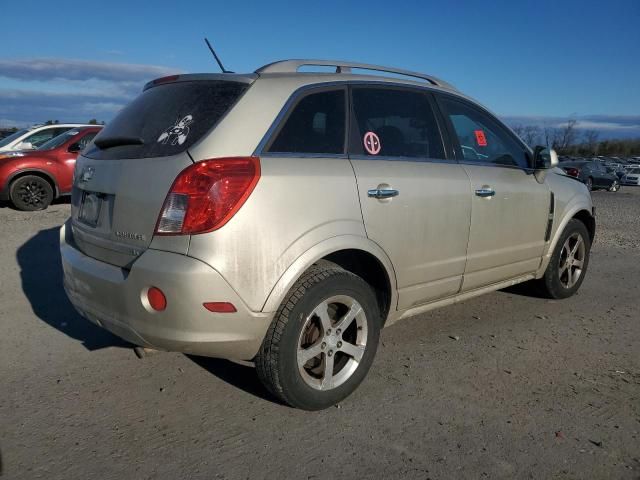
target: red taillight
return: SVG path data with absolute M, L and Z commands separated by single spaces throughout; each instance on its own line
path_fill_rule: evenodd
M 237 311 L 235 307 L 232 303 L 226 302 L 207 302 L 202 305 L 211 312 L 218 313 L 233 313 Z
M 564 169 L 567 174 L 571 176 L 578 177 L 579 175 L 579 170 L 575 168 L 569 167 L 564 168 Z
M 258 157 L 231 157 L 202 161 L 188 167 L 179 174 L 167 196 L 158 220 L 155 233 L 161 235 L 196 234 L 213 231 L 225 225 L 240 208 L 252 192 L 260 177 L 260 165 Z
M 147 299 L 152 309 L 158 311 L 162 311 L 166 309 L 167 303 L 166 298 L 164 294 L 161 290 L 156 287 L 150 287 L 147 292 Z

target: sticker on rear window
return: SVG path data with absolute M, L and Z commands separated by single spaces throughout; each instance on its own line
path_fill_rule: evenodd
M 381 143 L 379 138 L 377 134 L 370 131 L 364 134 L 364 147 L 367 152 L 371 155 L 378 155 L 381 150 Z
M 170 142 L 171 145 L 181 145 L 185 142 L 190 131 L 189 125 L 194 122 L 192 115 L 187 115 L 165 130 L 159 137 L 157 141 L 159 143 L 166 144 Z
M 484 147 L 487 146 L 487 141 L 483 130 L 476 130 L 474 131 L 476 140 L 478 146 Z

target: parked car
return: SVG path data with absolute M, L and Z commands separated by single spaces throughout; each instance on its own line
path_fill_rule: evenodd
M 626 168 L 623 166 L 615 167 L 617 166 L 610 165 L 605 163 L 604 166 L 607 172 L 609 173 L 617 176 L 619 182 L 622 183 L 622 180 L 626 173 Z
M 592 161 L 577 161 L 575 162 L 566 162 L 561 164 L 561 168 L 569 175 L 578 179 L 584 183 L 589 190 L 605 189 L 614 192 L 620 190 L 620 181 L 618 177 L 615 173 L 610 173 L 602 162 Z
M 88 126 L 84 124 L 54 124 L 52 125 L 38 125 L 28 128 L 20 130 L 0 140 L 0 153 L 9 151 L 24 150 L 33 150 L 38 148 L 50 140 L 63 133 L 71 129 Z
M 77 160 L 70 218 L 61 229 L 60 240 L 65 289 L 75 308 L 88 319 L 139 346 L 255 362 L 259 378 L 276 397 L 293 406 L 311 410 L 325 408 L 345 398 L 360 384 L 373 362 L 381 328 L 404 318 L 521 282 L 532 280 L 552 299 L 574 295 L 585 278 L 595 227 L 591 198 L 586 186 L 550 168 L 558 163 L 554 152 L 527 146 L 494 115 L 445 82 L 425 74 L 372 65 L 312 60 L 289 60 L 266 65 L 254 73 L 177 75 L 155 80 L 103 130 Z M 330 66 L 336 73 L 298 72 L 305 65 Z M 365 69 L 382 75 L 354 73 Z
M 625 177 L 623 178 L 622 183 L 626 185 L 640 185 L 640 167 L 634 167 L 636 168 L 631 168 L 627 170 Z
M 29 211 L 46 209 L 54 198 L 71 193 L 73 172 L 78 154 L 94 137 L 101 130 L 102 126 L 89 126 L 70 129 L 45 143 L 38 150 L 5 152 L 0 153 L 0 200 L 10 200 L 18 210 Z

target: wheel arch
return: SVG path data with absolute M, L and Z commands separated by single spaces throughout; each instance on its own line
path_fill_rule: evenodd
M 53 190 L 54 195 L 54 199 L 60 197 L 60 191 L 57 182 L 54 177 L 51 173 L 40 169 L 29 168 L 13 172 L 8 178 L 3 189 L 4 193 L 6 193 L 7 199 L 9 196 L 11 185 L 14 181 L 22 177 L 30 175 L 37 176 L 42 178 L 46 180 L 51 186 Z
M 357 275 L 367 282 L 374 290 L 383 319 L 387 320 L 391 307 L 391 294 L 392 290 L 390 277 L 385 267 L 376 256 L 369 252 L 358 249 L 344 249 L 332 253 L 322 258 L 338 265 L 342 268 Z
M 269 294 L 262 310 L 266 312 L 276 311 L 282 301 L 297 279 L 315 263 L 322 259 L 332 262 L 364 279 L 375 291 L 381 310 L 382 316 L 385 321 L 397 304 L 397 286 L 395 274 L 391 261 L 383 250 L 376 244 L 367 238 L 353 235 L 333 237 L 314 246 L 298 257 L 280 278 Z
M 582 222 L 586 227 L 589 233 L 591 244 L 595 240 L 596 223 L 592 205 L 587 205 L 587 203 L 581 201 L 569 206 L 560 223 L 555 231 L 545 254 L 542 259 L 541 265 L 536 274 L 536 278 L 541 278 L 544 274 L 558 242 L 563 232 L 570 220 L 576 219 Z
M 576 219 L 582 222 L 588 230 L 590 238 L 590 241 L 592 244 L 595 238 L 596 225 L 595 218 L 592 213 L 585 209 L 582 209 L 575 213 L 571 218 Z

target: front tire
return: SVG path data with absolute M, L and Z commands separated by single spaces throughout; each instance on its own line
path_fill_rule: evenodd
M 9 195 L 12 203 L 16 209 L 24 211 L 32 211 L 43 210 L 47 208 L 53 200 L 54 194 L 53 189 L 47 180 L 41 177 L 33 175 L 27 175 L 14 180 L 11 184 L 9 190 Z
M 543 292 L 548 298 L 561 299 L 567 298 L 575 294 L 580 287 L 585 277 L 589 261 L 591 244 L 590 236 L 584 223 L 572 218 L 567 225 L 555 248 L 544 275 L 540 282 Z
M 366 376 L 376 353 L 381 325 L 381 317 L 375 295 L 371 287 L 359 277 L 330 262 L 322 261 L 313 266 L 296 282 L 279 308 L 267 333 L 255 361 L 258 376 L 267 389 L 280 400 L 294 407 L 309 410 L 320 410 L 336 404 L 352 393 Z

